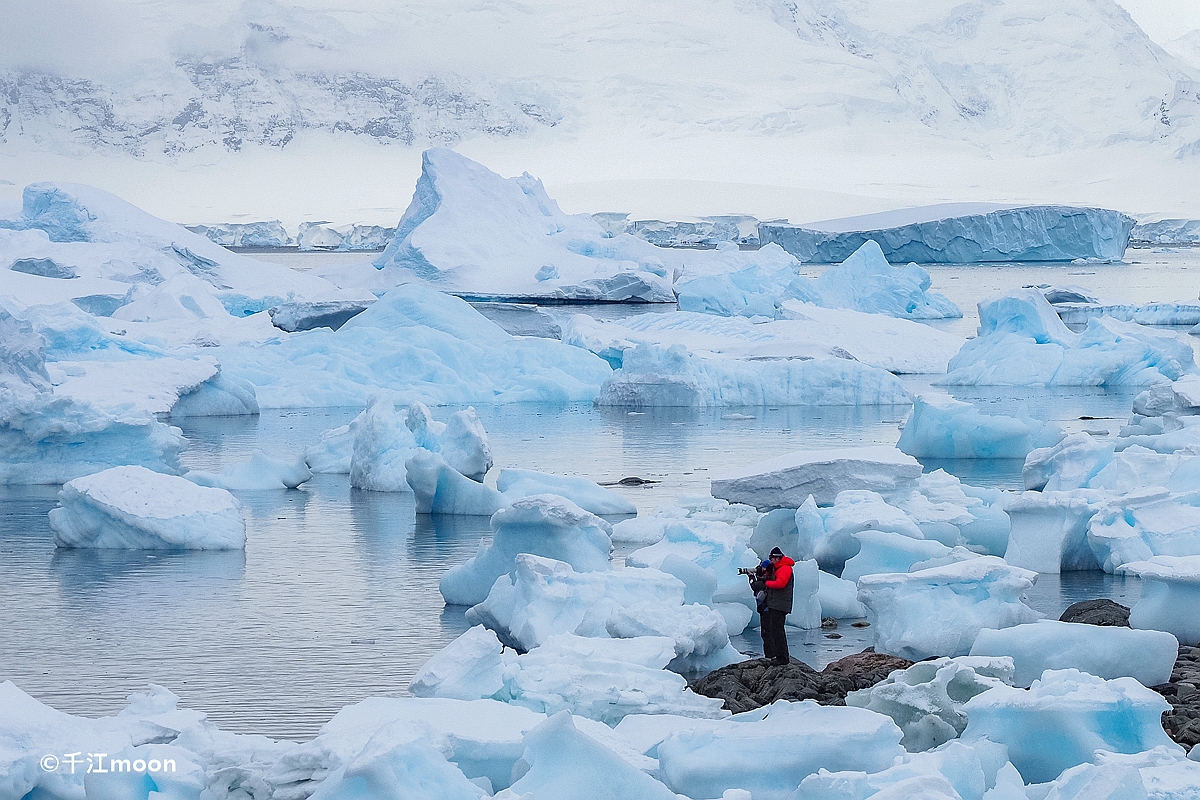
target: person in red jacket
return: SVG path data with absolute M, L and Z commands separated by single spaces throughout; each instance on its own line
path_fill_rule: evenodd
M 765 604 L 766 608 L 761 614 L 761 632 L 764 644 L 764 654 L 776 665 L 787 665 L 790 661 L 789 651 L 784 627 L 786 615 L 790 613 L 793 606 L 794 560 L 784 555 L 780 548 L 774 548 L 768 556 L 774 568 L 774 573 L 765 582 L 766 593 Z

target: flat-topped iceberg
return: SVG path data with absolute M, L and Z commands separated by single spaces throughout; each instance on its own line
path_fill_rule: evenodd
M 1132 244 L 1142 247 L 1149 246 L 1192 246 L 1200 243 L 1200 220 L 1184 218 L 1152 218 L 1140 217 L 1137 223 L 1132 230 L 1130 240 Z
M 1034 584 L 1036 573 L 1008 565 L 999 557 L 981 556 L 949 564 L 903 573 L 867 575 L 859 579 L 859 599 L 866 606 L 874 634 L 876 650 L 916 660 L 939 655 L 956 656 L 968 654 L 976 637 L 982 628 L 1003 628 L 1034 621 L 1041 616 L 1022 601 L 1022 594 Z
M 904 425 L 896 448 L 917 458 L 959 459 L 1004 458 L 1024 458 L 1035 448 L 1053 446 L 1064 437 L 1059 426 L 1031 419 L 985 414 L 974 405 L 943 395 L 926 394 L 915 398 L 913 410 Z
M 113 468 L 66 483 L 58 494 L 59 507 L 51 510 L 49 516 L 56 546 L 65 547 L 140 549 L 239 549 L 245 547 L 246 529 L 239 502 L 226 490 L 199 486 L 182 478 L 160 474 L 139 466 Z
M 885 492 L 915 488 L 922 469 L 917 460 L 893 447 L 871 446 L 867 447 L 821 450 L 806 450 L 766 460 L 714 478 L 712 482 L 712 496 L 733 502 L 751 505 L 762 511 L 780 508 L 799 508 L 811 494 L 818 504 L 831 504 L 839 492 L 852 489 Z
M 1039 206 L 1008 206 L 980 203 L 962 203 L 937 205 L 803 224 L 761 223 L 759 233 L 762 244 L 775 242 L 804 262 L 839 263 L 870 239 L 879 243 L 888 262 L 975 263 L 1030 261 L 1120 260 L 1128 244 L 1135 221 L 1122 213 L 1103 209 L 1049 205 Z
M 980 324 L 978 337 L 968 341 L 949 364 L 949 374 L 938 383 L 953 385 L 1133 386 L 1177 380 L 1185 374 L 1196 372 L 1192 348 L 1174 334 L 1104 317 L 1091 319 L 1083 332 L 1076 334 L 1068 329 L 1041 292 L 1035 289 L 1019 289 L 993 300 L 979 303 Z
M 1010 519 L 1011 529 L 1009 541 L 1004 557 L 1010 564 L 1042 573 L 1095 570 L 1102 566 L 1088 537 L 1088 526 L 1102 499 L 1101 492 L 1086 490 L 1060 491 L 1047 490 L 1038 492 L 1027 492 L 1008 498 L 1004 505 Z
M 1028 690 L 997 686 L 969 700 L 964 707 L 969 720 L 961 738 L 968 743 L 984 738 L 1007 746 L 1011 760 L 1027 783 L 1039 783 L 1054 780 L 1064 770 L 1091 761 L 1096 750 L 1118 753 L 1138 753 L 1162 746 L 1183 753 L 1167 736 L 1160 722 L 1161 713 L 1171 708 L 1164 698 L 1131 678 L 1102 679 L 1073 669 L 1046 671 Z
M 413 198 L 387 248 L 372 264 L 329 270 L 325 274 L 340 285 L 365 287 L 380 291 L 417 279 L 440 289 L 481 297 L 514 297 L 653 302 L 674 302 L 671 273 L 654 245 L 627 234 L 610 235 L 589 215 L 566 215 L 546 193 L 540 181 L 527 174 L 513 179 L 503 178 L 475 162 L 448 149 L 436 148 L 424 152 L 421 172 Z
M 631 316 L 619 321 L 598 321 L 587 315 L 575 315 L 563 326 L 562 341 L 595 352 L 615 367 L 622 367 L 624 354 L 638 345 L 665 347 L 680 345 L 702 358 L 760 362 L 838 358 L 847 358 L 896 373 L 942 373 L 966 340 L 922 324 L 876 314 L 825 308 L 789 300 L 780 311 L 782 318 L 769 321 L 754 321 L 745 317 L 722 317 L 686 311 Z
M 1167 631 L 1174 635 L 1180 642 L 1191 645 L 1200 644 L 1200 620 L 1194 612 L 1200 599 L 1200 555 L 1183 556 L 1155 556 L 1149 559 L 1125 564 L 1121 570 L 1140 576 L 1143 582 L 1142 594 L 1130 613 L 1130 625 L 1137 628 Z
M 792 703 L 781 699 L 768 706 L 734 716 L 702 729 L 674 732 L 656 746 L 663 780 L 674 791 L 693 798 L 731 797 L 726 791 L 740 789 L 759 799 L 782 800 L 788 797 L 805 777 L 821 770 L 881 771 L 904 752 L 899 743 L 902 733 L 889 717 L 862 709 L 834 706 L 821 706 L 810 700 Z
M 1103 626 L 1047 620 L 1000 629 L 982 629 L 969 652 L 973 656 L 1007 656 L 1013 660 L 1015 671 L 1009 684 L 1028 687 L 1048 669 L 1076 669 L 1104 679 L 1131 677 L 1147 687 L 1162 684 L 1169 680 L 1178 654 L 1178 640 L 1170 633 L 1113 626 Z

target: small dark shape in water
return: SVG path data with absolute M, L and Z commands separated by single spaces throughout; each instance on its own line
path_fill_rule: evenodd
M 851 623 L 851 627 L 858 628 L 865 628 L 870 626 L 870 623 L 866 621 L 858 621 Z
M 838 639 L 842 638 L 841 634 L 835 633 L 831 633 L 829 634 L 825 634 L 825 638 L 830 639 Z
M 374 645 L 377 641 L 374 639 L 352 639 L 349 644 L 356 645 Z
M 822 629 L 827 629 L 831 630 L 837 628 L 839 623 L 837 619 L 832 617 L 826 617 L 822 619 L 821 624 Z
M 1068 607 L 1060 617 L 1060 621 L 1066 622 L 1088 624 L 1101 626 L 1130 627 L 1129 620 L 1130 609 L 1109 599 L 1096 599 L 1075 603 Z
M 661 483 L 660 481 L 648 479 L 643 479 L 634 475 L 633 477 L 626 477 L 614 482 L 602 482 L 597 485 L 604 486 L 638 486 Z

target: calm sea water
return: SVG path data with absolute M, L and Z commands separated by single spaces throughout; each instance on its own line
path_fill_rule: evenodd
M 401 695 L 418 666 L 466 628 L 461 608 L 445 608 L 436 586 L 445 569 L 468 558 L 489 534 L 486 519 L 417 517 L 411 495 L 351 491 L 345 476 L 319 476 L 297 490 L 240 494 L 249 522 L 245 553 L 150 554 L 55 550 L 46 514 L 54 506 L 57 487 L 0 487 L 0 675 L 46 703 L 69 713 L 96 715 L 119 710 L 126 696 L 152 682 L 165 685 L 226 729 L 294 739 L 308 738 L 341 707 L 371 695 Z M 711 475 L 797 449 L 895 442 L 906 408 L 789 408 L 735 409 L 754 419 L 723 419 L 732 409 L 713 411 L 663 410 L 638 414 L 580 406 L 521 406 L 479 408 L 498 464 L 612 481 L 633 475 L 659 482 L 643 488 L 617 489 L 646 513 L 682 494 L 707 494 Z M 965 334 L 974 329 L 974 302 L 1004 289 L 1031 283 L 1076 283 L 1100 294 L 1135 300 L 1193 300 L 1200 282 L 1200 252 L 1130 251 L 1128 266 L 931 267 L 935 286 L 961 305 L 969 316 L 948 326 Z M 189 467 L 213 470 L 248 458 L 255 448 L 274 455 L 294 455 L 326 429 L 346 423 L 359 409 L 266 412 L 260 417 L 192 420 L 182 426 L 191 445 L 184 459 Z M 1036 417 L 1057 420 L 1067 429 L 1115 429 L 1129 412 L 1132 392 L 979 389 L 953 392 L 1002 414 L 1024 409 Z M 1089 572 L 1043 577 L 1029 594 L 1030 605 L 1054 617 L 1076 600 L 1105 596 L 1130 605 L 1141 591 L 1137 581 Z M 827 631 L 791 632 L 793 653 L 817 667 L 870 644 L 871 631 L 843 626 L 834 640 Z M 976 484 L 1019 488 L 1021 463 L 934 463 Z M 734 642 L 744 652 L 756 652 L 761 645 L 754 631 Z M 929 390 L 926 380 L 909 378 L 913 390 Z

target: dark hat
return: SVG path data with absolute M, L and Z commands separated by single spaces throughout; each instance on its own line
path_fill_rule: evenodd
M 776 547 L 770 551 L 769 557 L 773 557 L 778 556 L 783 558 L 784 554 L 780 548 Z

